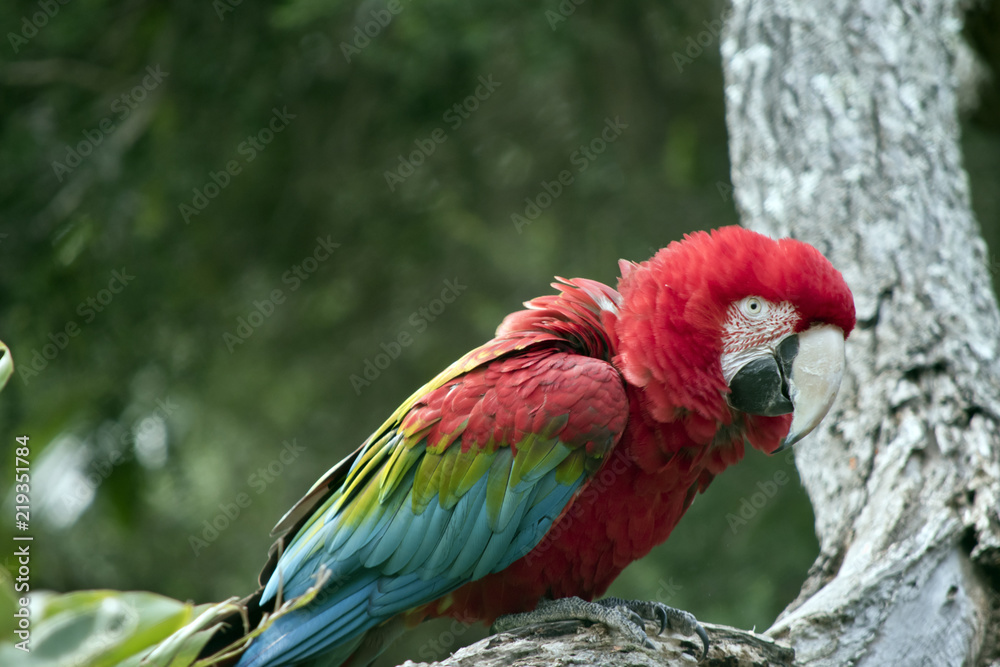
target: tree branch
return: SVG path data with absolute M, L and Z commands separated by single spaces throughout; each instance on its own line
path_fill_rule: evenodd
M 794 663 L 794 653 L 790 648 L 776 643 L 768 637 L 721 625 L 703 624 L 711 641 L 709 654 L 706 660 L 698 662 L 695 656 L 701 652 L 700 640 L 674 635 L 650 636 L 657 649 L 646 649 L 628 642 L 599 624 L 588 626 L 578 621 L 560 621 L 494 635 L 460 650 L 447 659 L 433 663 L 406 662 L 401 667 L 501 667 L 517 665 L 591 665 L 597 667 L 690 667 L 697 664 L 701 667 L 791 667 Z

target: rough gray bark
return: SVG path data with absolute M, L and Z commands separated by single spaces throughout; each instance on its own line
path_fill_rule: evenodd
M 432 664 L 437 667 L 499 667 L 541 665 L 551 666 L 586 665 L 590 667 L 691 667 L 696 664 L 702 667 L 793 667 L 795 652 L 765 636 L 720 625 L 703 624 L 712 643 L 706 660 L 700 662 L 694 657 L 702 651 L 700 640 L 668 634 L 659 637 L 650 635 L 657 648 L 645 649 L 598 624 L 587 627 L 581 622 L 569 621 L 543 624 L 494 635 L 460 650 L 448 658 Z M 408 661 L 400 667 L 431 667 L 430 663 L 415 663 Z
M 986 268 L 986 251 L 970 209 L 968 182 L 960 159 L 957 102 L 960 74 L 968 60 L 961 38 L 961 9 L 955 0 L 902 1 L 808 0 L 775 3 L 737 0 L 722 44 L 734 195 L 744 225 L 775 236 L 793 236 L 814 244 L 843 272 L 855 295 L 859 326 L 847 343 L 848 371 L 837 402 L 818 432 L 797 448 L 796 461 L 814 507 L 821 552 L 800 595 L 768 633 L 796 648 L 798 661 L 807 665 L 998 665 L 997 589 L 1000 575 L 1000 319 Z

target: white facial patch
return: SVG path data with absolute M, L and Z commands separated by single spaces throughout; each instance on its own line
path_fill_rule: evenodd
M 749 296 L 730 304 L 724 321 L 722 338 L 723 352 L 720 360 L 724 379 L 727 386 L 740 368 L 750 361 L 772 353 L 775 348 L 782 339 L 793 332 L 799 317 L 794 306 L 788 302 L 774 303 L 757 296 Z

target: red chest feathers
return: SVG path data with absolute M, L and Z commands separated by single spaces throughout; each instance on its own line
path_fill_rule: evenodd
M 587 600 L 600 596 L 627 565 L 644 555 L 667 538 L 699 490 L 703 490 L 720 469 L 742 457 L 742 436 L 724 445 L 695 445 L 689 432 L 693 425 L 682 420 L 666 424 L 655 423 L 634 411 L 614 454 L 582 489 L 539 544 L 528 554 L 502 571 L 466 585 L 421 611 L 426 614 L 453 616 L 467 622 L 479 620 L 490 622 L 500 615 L 533 609 L 541 597 L 578 596 Z

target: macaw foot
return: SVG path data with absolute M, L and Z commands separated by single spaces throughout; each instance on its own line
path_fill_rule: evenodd
M 691 613 L 656 602 L 607 598 L 594 602 L 587 602 L 575 596 L 553 600 L 542 600 L 534 611 L 500 616 L 493 625 L 494 632 L 502 632 L 529 625 L 568 620 L 580 620 L 600 623 L 621 633 L 634 642 L 650 648 L 655 648 L 644 629 L 645 621 L 650 620 L 659 623 L 658 635 L 668 628 L 686 636 L 697 634 L 703 645 L 702 659 L 707 656 L 709 643 L 706 631 Z

